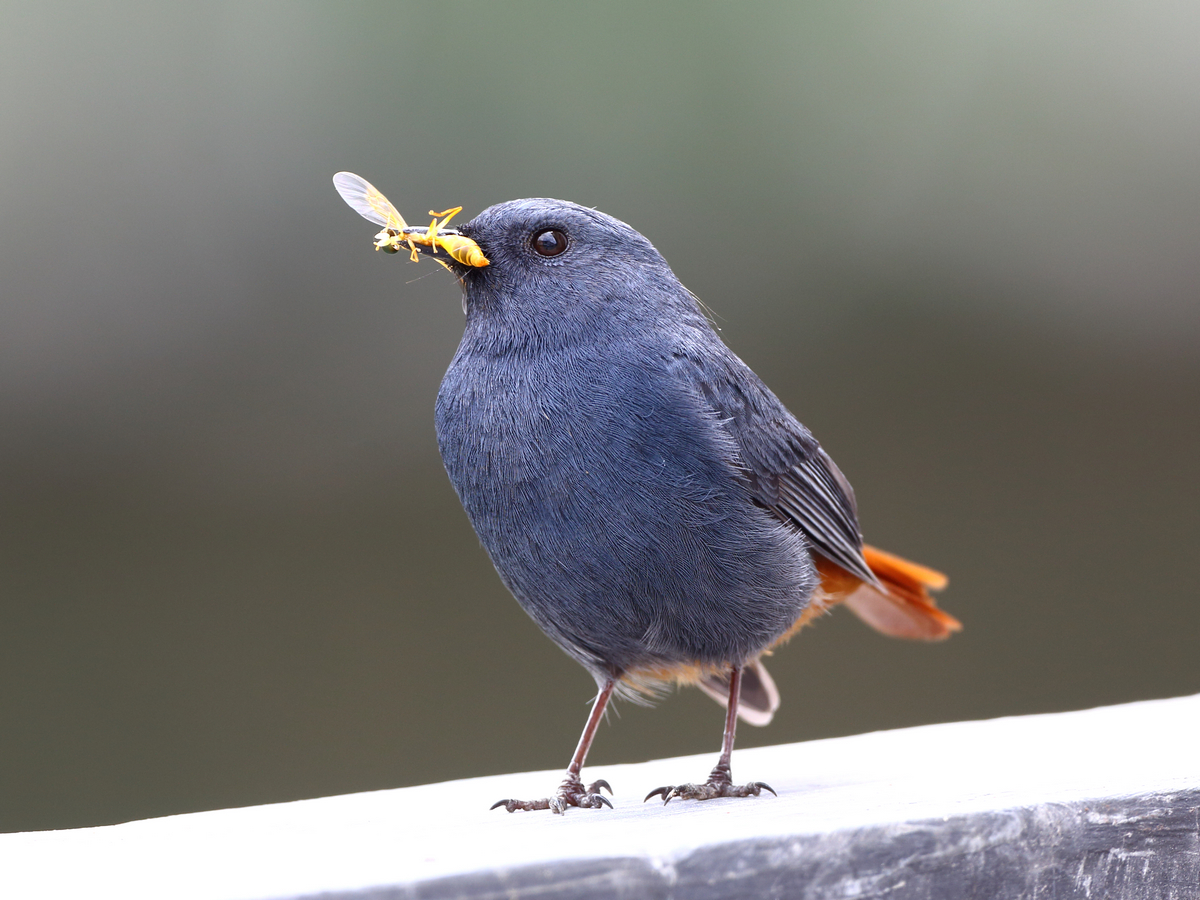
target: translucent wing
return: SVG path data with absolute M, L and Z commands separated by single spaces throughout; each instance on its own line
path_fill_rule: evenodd
M 403 218 L 383 194 L 366 180 L 356 174 L 348 172 L 339 172 L 333 176 L 334 186 L 344 201 L 353 209 L 366 219 L 384 227 L 398 232 L 407 227 Z

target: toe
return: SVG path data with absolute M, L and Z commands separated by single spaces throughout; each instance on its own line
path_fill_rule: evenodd
M 498 801 L 489 808 L 493 810 L 500 807 L 504 807 L 509 813 L 519 810 L 530 811 L 551 808 L 551 803 L 547 798 L 533 801 L 525 801 L 513 799 L 506 799 Z

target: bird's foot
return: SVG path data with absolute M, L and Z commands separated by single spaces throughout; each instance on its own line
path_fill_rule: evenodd
M 777 797 L 776 791 L 764 782 L 753 782 L 743 785 L 732 785 L 729 767 L 718 765 L 712 772 L 707 782 L 700 784 L 691 783 L 662 786 L 653 790 L 644 798 L 644 802 L 655 796 L 662 796 L 664 805 L 674 798 L 683 799 L 706 800 L 717 798 L 759 796 L 764 789 Z
M 585 788 L 578 777 L 568 776 L 559 787 L 553 797 L 530 801 L 508 799 L 497 801 L 490 809 L 504 807 L 509 813 L 519 810 L 535 810 L 548 809 L 557 814 L 563 814 L 569 806 L 595 809 L 605 805 L 612 809 L 612 804 L 600 792 L 601 788 L 612 794 L 612 789 L 606 780 L 597 780 Z

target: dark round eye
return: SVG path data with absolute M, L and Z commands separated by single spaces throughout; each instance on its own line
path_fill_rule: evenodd
M 566 235 L 562 231 L 555 229 L 551 229 L 536 233 L 531 240 L 531 246 L 538 254 L 547 257 L 553 257 L 562 253 L 567 247 L 568 243 Z

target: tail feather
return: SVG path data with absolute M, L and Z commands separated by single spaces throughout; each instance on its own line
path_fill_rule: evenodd
M 963 628 L 958 620 L 939 608 L 928 591 L 944 588 L 948 579 L 941 573 L 869 546 L 863 546 L 864 558 L 883 588 L 861 583 L 845 596 L 844 602 L 860 619 L 888 636 L 925 640 L 941 640 Z
M 756 726 L 764 726 L 770 722 L 780 703 L 779 693 L 771 677 L 760 660 L 754 660 L 744 666 L 739 696 L 738 715 L 741 720 Z M 729 672 L 705 674 L 697 683 L 702 691 L 722 705 L 727 705 L 729 696 Z

